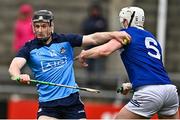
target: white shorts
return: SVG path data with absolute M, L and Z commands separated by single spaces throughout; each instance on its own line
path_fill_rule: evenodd
M 125 108 L 130 111 L 134 113 L 145 117 L 150 118 L 156 113 L 160 114 L 158 115 L 163 115 L 167 116 L 172 115 L 176 113 L 179 107 L 179 100 L 177 91 L 176 86 L 167 84 L 169 85 L 149 85 L 138 88 L 138 89 L 134 94 L 132 98 L 126 106 L 125 104 Z

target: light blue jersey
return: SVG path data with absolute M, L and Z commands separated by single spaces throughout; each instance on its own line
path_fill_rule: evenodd
M 126 31 L 127 33 L 131 35 L 131 43 L 128 45 L 124 47 L 124 51 L 121 53 L 121 57 L 122 59 L 126 69 L 131 83 L 132 83 L 133 89 L 135 89 L 138 87 L 146 85 L 154 85 L 171 84 L 171 82 L 163 66 L 162 60 L 162 56 L 161 49 L 159 44 L 153 35 L 149 32 L 145 30 L 136 28 L 134 27 L 130 27 L 127 29 L 122 29 L 122 31 Z
M 36 39 L 31 41 L 24 46 L 19 52 L 16 57 L 22 57 L 26 59 L 28 63 L 28 64 L 32 71 L 34 75 L 35 79 L 42 81 L 56 83 L 56 84 L 60 84 L 72 86 L 77 86 L 75 79 L 73 67 L 73 47 L 80 46 L 81 46 L 82 42 L 82 36 L 70 34 L 66 35 L 60 34 L 62 35 L 55 34 L 55 32 L 52 36 L 53 39 L 50 44 L 46 45 L 40 44 L 38 40 Z M 39 102 L 45 102 L 59 99 L 64 98 L 68 96 L 73 93 L 77 92 L 79 90 L 68 88 L 62 87 L 37 84 L 37 88 L 39 95 Z

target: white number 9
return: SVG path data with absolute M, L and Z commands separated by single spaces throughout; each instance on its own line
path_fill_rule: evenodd
M 159 51 L 156 47 L 158 45 L 157 41 L 150 37 L 146 37 L 145 40 L 145 45 L 147 49 L 151 49 L 155 51 L 155 53 L 148 52 L 148 56 L 149 55 L 152 57 L 156 58 L 160 60 L 161 56 L 161 55 Z M 149 44 L 152 43 L 154 44 Z

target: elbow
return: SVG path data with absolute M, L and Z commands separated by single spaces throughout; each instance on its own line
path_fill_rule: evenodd
M 12 76 L 14 72 L 14 66 L 11 64 L 8 70 L 9 74 Z
M 12 70 L 12 69 L 13 68 L 9 67 L 8 71 L 11 76 Z

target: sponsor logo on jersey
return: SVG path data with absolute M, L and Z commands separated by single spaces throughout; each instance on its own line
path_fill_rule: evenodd
M 62 68 L 67 62 L 67 57 L 63 57 L 59 60 L 47 61 L 41 61 L 41 63 L 42 71 L 45 72 L 51 69 L 55 68 L 59 67 L 57 68 Z

